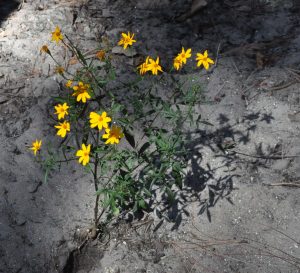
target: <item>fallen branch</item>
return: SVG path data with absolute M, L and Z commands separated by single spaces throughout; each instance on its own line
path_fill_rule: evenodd
M 297 181 L 293 183 L 284 182 L 280 183 L 274 183 L 270 184 L 264 183 L 264 185 L 269 186 L 282 186 L 291 187 L 295 187 L 300 188 L 300 183 L 299 183 L 300 181 Z
M 300 157 L 300 156 L 293 155 L 291 156 L 266 156 L 262 155 L 260 156 L 256 155 L 252 155 L 240 152 L 234 151 L 232 151 L 236 154 L 238 154 L 254 158 L 264 159 L 271 160 L 276 160 L 292 158 L 296 158 Z

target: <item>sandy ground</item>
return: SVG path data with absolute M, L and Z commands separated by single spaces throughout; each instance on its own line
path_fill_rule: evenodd
M 18 11 L 10 1 L 0 1 L 1 14 L 0 43 L 0 191 L 0 272 L 28 273 L 47 272 L 80 273 L 197 272 L 261 272 L 265 273 L 300 272 L 299 212 L 300 160 L 300 90 L 300 47 L 299 4 L 295 1 L 210 1 L 208 6 L 192 17 L 179 22 L 175 19 L 189 9 L 189 1 L 151 1 L 93 0 L 86 4 L 82 1 L 25 1 Z M 49 41 L 50 33 L 57 24 L 84 49 L 95 48 L 99 43 L 99 35 L 104 33 L 116 44 L 121 31 L 133 31 L 138 39 L 137 48 L 140 55 L 160 55 L 165 67 L 183 45 L 200 52 L 207 48 L 218 64 L 208 72 L 196 70 L 191 66 L 175 76 L 179 80 L 189 79 L 192 85 L 202 86 L 204 99 L 196 108 L 203 120 L 214 125 L 201 123 L 198 130 L 191 129 L 187 134 L 194 152 L 189 157 L 190 166 L 183 190 L 177 192 L 176 202 L 170 208 L 160 204 L 141 220 L 117 221 L 105 236 L 87 244 L 80 252 L 75 250 L 81 242 L 78 234 L 89 226 L 92 219 L 93 185 L 90 177 L 84 173 L 78 164 L 70 164 L 49 178 L 48 184 L 43 184 L 43 172 L 27 148 L 35 138 L 56 142 L 55 131 L 49 121 L 52 101 L 51 97 L 61 92 L 61 78 L 54 74 L 52 61 L 39 53 L 39 48 Z M 123 81 L 133 77 L 132 68 L 123 55 L 116 58 L 118 77 Z M 53 44 L 50 48 L 62 60 L 65 52 Z M 161 92 L 166 92 L 170 87 L 161 84 Z

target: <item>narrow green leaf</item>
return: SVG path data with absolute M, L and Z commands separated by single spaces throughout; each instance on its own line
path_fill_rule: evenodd
M 87 65 L 87 63 L 83 55 L 80 50 L 76 47 L 75 46 L 76 52 L 77 53 L 80 60 L 86 65 Z
M 168 187 L 166 187 L 165 190 L 166 193 L 168 198 L 169 203 L 173 204 L 171 203 L 173 203 L 175 199 L 175 195 L 173 191 Z

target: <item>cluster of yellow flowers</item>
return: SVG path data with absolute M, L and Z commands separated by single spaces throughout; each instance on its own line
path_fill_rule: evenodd
M 176 70 L 178 70 L 184 65 L 182 64 L 186 64 L 187 60 L 187 59 L 191 57 L 191 49 L 188 49 L 186 52 L 182 46 L 182 50 L 181 53 L 180 53 L 174 58 L 174 62 L 173 65 Z
M 141 64 L 138 68 L 140 69 L 140 74 L 143 75 L 148 71 L 151 71 L 153 75 L 157 75 L 158 73 L 158 71 L 163 72 L 161 66 L 159 64 L 159 57 L 155 60 L 148 56 L 145 61 L 145 62 Z
M 107 139 L 105 143 L 106 144 L 118 144 L 120 140 L 120 139 L 124 137 L 121 127 L 120 127 L 116 125 L 112 125 L 110 129 L 108 125 L 108 123 L 112 120 L 109 116 L 108 117 L 106 112 L 101 112 L 103 113 L 99 114 L 95 112 L 91 112 L 90 115 L 90 127 L 93 128 L 98 127 L 99 131 L 103 129 L 105 129 L 105 133 L 102 137 L 103 139 Z
M 119 144 L 120 139 L 124 137 L 122 130 L 122 128 L 116 125 L 112 125 L 109 129 L 109 123 L 112 119 L 108 117 L 106 111 L 99 114 L 95 112 L 90 112 L 90 127 L 93 128 L 97 127 L 99 131 L 103 129 L 106 131 L 101 137 L 105 140 L 105 144 Z M 76 97 L 76 101 L 79 102 L 86 103 L 87 99 L 91 99 L 91 90 L 90 85 L 79 81 L 77 85 L 73 85 L 73 81 L 69 79 L 64 86 L 74 91 L 72 96 Z M 79 158 L 79 163 L 85 166 L 90 160 L 91 144 L 86 145 L 82 143 L 81 149 L 76 152 L 76 154 Z M 57 131 L 57 135 L 63 138 L 65 138 L 68 132 L 70 132 L 71 128 L 70 122 L 66 120 L 62 121 L 64 122 L 60 122 L 54 127 L 59 130 Z M 64 119 L 67 114 L 70 107 L 65 101 L 63 104 L 58 104 L 54 106 L 55 110 L 58 120 Z M 134 34 L 132 36 L 128 32 L 128 36 L 124 33 L 123 38 L 119 43 L 119 45 L 123 45 L 125 49 L 136 40 L 133 40 Z M 57 43 L 63 40 L 63 36 L 59 27 L 57 26 L 52 34 L 51 40 Z M 42 144 L 42 140 L 37 140 L 32 143 L 32 147 L 30 148 L 34 153 L 35 156 L 41 148 Z M 101 50 L 96 53 L 96 57 L 101 60 L 105 59 L 105 50 Z M 47 45 L 43 45 L 40 50 L 40 51 L 48 54 L 52 56 L 50 51 Z M 60 66 L 57 66 L 55 71 L 60 74 L 64 74 L 64 68 Z
M 68 115 L 68 109 L 70 108 L 67 103 L 63 103 L 65 104 L 59 104 L 54 107 L 56 111 L 55 113 L 58 117 L 58 120 L 63 119 L 64 119 L 65 115 Z M 61 122 L 57 125 L 54 127 L 58 129 L 57 135 L 62 137 L 63 139 L 66 135 L 68 131 L 69 133 L 70 129 L 70 124 L 69 122 L 65 120 L 66 121 Z
M 182 47 L 182 51 L 174 58 L 173 65 L 176 70 L 180 70 L 178 69 L 182 68 L 183 64 L 186 64 L 188 58 L 191 58 L 192 54 L 191 53 L 191 48 L 190 48 L 185 51 L 184 47 Z M 197 67 L 203 65 L 206 70 L 208 70 L 210 65 L 210 64 L 214 64 L 214 61 L 208 57 L 208 52 L 209 51 L 205 50 L 204 54 L 198 53 L 197 54 L 196 60 L 198 61 L 197 63 Z
M 161 65 L 159 63 L 159 57 L 155 60 L 148 56 L 142 64 L 138 66 L 139 72 L 142 75 L 149 71 L 151 71 L 153 75 L 158 75 L 158 71 L 163 72 Z M 173 63 L 173 67 L 177 70 L 181 69 L 182 67 L 192 55 L 191 52 L 191 48 L 185 50 L 182 46 L 182 51 L 174 58 Z M 215 63 L 212 59 L 208 57 L 208 52 L 206 49 L 203 54 L 198 52 L 196 55 L 197 67 L 203 66 L 207 71 L 210 65 Z M 128 47 L 133 45 L 136 41 L 133 33 L 127 32 L 129 33 L 121 33 L 121 37 L 117 45 L 123 46 L 124 49 L 127 49 Z M 63 36 L 59 27 L 57 26 L 52 34 L 52 41 L 58 42 L 63 40 Z M 105 55 L 105 51 L 101 50 L 96 53 L 96 55 L 100 60 L 104 60 Z M 50 51 L 46 45 L 42 45 L 41 51 L 51 55 Z M 56 70 L 57 73 L 62 74 L 64 71 L 62 67 L 57 67 Z
M 119 144 L 120 139 L 124 137 L 121 127 L 113 124 L 110 129 L 108 123 L 112 120 L 105 111 L 100 114 L 95 112 L 90 112 L 90 127 L 93 128 L 97 127 L 99 131 L 103 129 L 106 131 L 102 136 L 103 139 L 106 139 L 105 144 Z M 73 93 L 72 96 L 76 97 L 76 101 L 79 102 L 86 103 L 87 99 L 91 99 L 91 90 L 90 85 L 79 81 L 77 85 L 72 86 L 74 81 L 68 80 L 65 85 L 68 88 L 73 89 Z M 161 58 L 157 57 L 156 60 L 148 56 L 142 64 L 138 66 L 139 72 L 142 75 L 149 71 L 154 75 L 158 75 L 158 72 L 163 72 L 162 68 L 159 62 Z M 174 58 L 173 63 L 174 69 L 179 70 L 183 66 L 192 55 L 191 48 L 185 50 L 182 46 L 182 51 Z M 79 163 L 86 165 L 90 160 L 91 144 L 86 145 L 82 143 L 82 149 L 78 150 L 75 155 L 79 157 Z M 118 45 L 123 46 L 124 50 L 133 45 L 136 41 L 133 33 L 127 32 L 129 33 L 121 33 L 121 38 L 118 43 Z M 214 64 L 214 61 L 208 57 L 208 53 L 206 49 L 204 54 L 198 53 L 196 59 L 198 61 L 197 66 L 203 65 L 206 70 L 209 68 L 210 64 Z M 64 138 L 71 128 L 70 122 L 65 120 L 54 127 L 58 129 L 57 135 Z M 67 114 L 68 116 L 68 109 L 71 107 L 66 103 L 56 105 L 55 108 L 58 120 L 64 119 Z M 58 25 L 52 33 L 51 40 L 58 44 L 61 40 L 63 43 L 63 36 Z M 36 140 L 30 149 L 34 151 L 34 156 L 41 149 L 42 141 L 40 140 Z M 96 53 L 96 57 L 101 60 L 105 59 L 105 50 L 101 50 Z M 39 51 L 49 54 L 52 57 L 51 53 L 47 45 L 43 45 Z M 60 66 L 56 66 L 56 73 L 63 74 L 64 72 L 64 68 Z
M 155 60 L 148 56 L 145 61 L 139 67 L 138 65 L 139 73 L 142 75 L 146 74 L 146 72 L 151 71 L 153 75 L 157 75 L 158 71 L 163 72 L 162 68 L 159 64 L 159 57 Z M 182 46 L 182 51 L 174 58 L 173 63 L 173 67 L 177 70 L 178 70 L 184 66 L 182 65 L 187 63 L 187 59 L 191 58 L 192 54 L 191 52 L 191 48 L 190 48 L 186 50 Z M 206 70 L 208 70 L 210 65 L 210 64 L 214 64 L 214 61 L 208 57 L 208 52 L 206 49 L 203 54 L 201 53 L 197 53 L 196 55 L 197 67 L 200 67 L 202 64 Z M 122 36 L 119 42 L 118 41 L 118 45 L 122 45 L 125 50 L 128 46 L 134 45 L 132 44 L 137 41 L 133 39 L 135 34 L 131 34 L 129 31 L 128 34 L 124 33 L 121 34 Z
M 90 93 L 89 95 L 90 86 L 89 84 L 85 84 L 79 80 L 78 85 L 73 86 L 73 90 L 76 91 L 71 95 L 77 97 L 77 102 L 83 101 L 81 102 L 86 103 L 86 100 L 91 98 Z M 69 85 L 69 82 L 67 82 L 66 86 Z
M 108 124 L 112 119 L 108 117 L 106 112 L 102 112 L 101 114 L 95 112 L 91 112 L 90 115 L 90 127 L 93 128 L 98 127 L 99 131 L 103 129 L 105 129 L 105 134 L 102 135 L 102 138 L 106 140 L 105 144 L 118 144 L 121 138 L 124 137 L 121 127 L 120 127 L 116 125 L 112 125 L 110 129 Z M 79 157 L 79 163 L 80 163 L 85 166 L 90 160 L 91 144 L 86 145 L 82 143 L 82 149 L 78 150 L 75 155 Z

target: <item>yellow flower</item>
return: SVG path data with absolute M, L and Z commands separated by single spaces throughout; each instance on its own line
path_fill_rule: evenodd
M 107 113 L 103 111 L 101 115 L 95 112 L 91 112 L 90 114 L 90 118 L 91 128 L 94 128 L 98 126 L 98 129 L 101 130 L 103 129 L 101 128 L 108 128 L 108 122 L 112 121 L 110 117 L 107 117 Z
M 62 75 L 64 73 L 65 69 L 63 67 L 59 66 L 58 65 L 55 69 L 55 72 L 58 74 Z
M 186 64 L 187 60 L 187 59 L 191 57 L 191 49 L 187 49 L 185 52 L 184 47 L 182 47 L 182 50 L 180 54 L 178 54 L 178 58 L 180 55 L 180 59 L 182 63 Z
M 80 163 L 84 166 L 88 163 L 89 163 L 90 158 L 89 153 L 90 155 L 91 144 L 87 145 L 87 146 L 84 144 L 82 144 L 82 149 L 77 151 L 76 154 L 76 156 L 80 157 L 79 159 L 79 163 Z
M 149 59 L 149 63 L 147 69 L 147 70 L 152 72 L 153 75 L 157 75 L 158 74 L 158 70 L 159 71 L 163 72 L 161 66 L 159 64 L 159 57 L 157 57 L 156 61 L 150 58 Z
M 68 80 L 66 84 L 64 85 L 68 88 L 71 88 L 72 84 L 73 84 L 72 80 Z
M 43 45 L 40 50 L 42 52 L 44 52 L 50 55 L 51 55 L 50 51 L 47 45 Z
M 204 53 L 205 54 L 197 53 L 197 57 L 196 60 L 198 61 L 197 66 L 198 67 L 202 65 L 202 63 L 204 67 L 207 71 L 209 69 L 209 65 L 212 64 L 214 64 L 214 61 L 208 57 L 208 53 L 206 49 Z
M 83 82 L 79 82 L 78 85 L 79 86 L 73 86 L 73 90 L 75 91 L 72 95 L 72 96 L 76 96 L 78 102 L 81 101 L 84 103 L 86 103 L 86 100 L 91 98 L 91 97 L 88 92 L 88 90 L 90 87 L 90 85 L 88 84 L 84 84 Z
M 56 125 L 55 128 L 59 129 L 57 133 L 57 135 L 62 137 L 63 138 L 65 137 L 68 131 L 70 131 L 70 123 L 66 121 L 62 122 L 64 123 L 59 123 L 59 125 Z
M 37 152 L 38 151 L 41 149 L 42 141 L 43 140 L 38 141 L 36 138 L 36 141 L 32 143 L 32 147 L 29 149 L 33 150 L 35 157 Z
M 148 71 L 149 57 L 150 59 L 149 55 L 146 59 L 146 61 L 139 66 L 138 67 L 140 75 L 143 75 Z
M 100 50 L 96 52 L 96 57 L 101 61 L 103 61 L 105 58 L 105 51 L 104 50 Z
M 183 66 L 181 65 L 186 64 L 187 60 L 187 59 L 191 57 L 191 49 L 187 49 L 186 52 L 183 46 L 182 49 L 181 53 L 180 53 L 174 58 L 173 65 L 176 70 L 178 70 Z
M 60 28 L 58 26 L 56 27 L 54 32 L 52 32 L 52 38 L 51 40 L 56 42 L 57 43 L 62 40 L 63 40 L 63 36 L 62 36 Z
M 108 127 L 105 131 L 107 133 L 102 136 L 103 139 L 107 139 L 105 143 L 106 144 L 114 144 L 114 143 L 118 144 L 120 139 L 124 137 L 124 135 L 121 128 L 119 126 L 113 125 L 110 130 Z
M 58 115 L 58 118 L 59 120 L 64 118 L 65 115 L 68 115 L 68 111 L 67 111 L 69 107 L 67 104 L 68 103 L 63 103 L 65 104 L 59 104 L 55 106 L 54 105 L 56 112 L 54 113 Z
M 131 35 L 131 34 L 129 31 L 128 34 L 124 33 L 120 34 L 122 35 L 122 37 L 118 43 L 119 46 L 123 45 L 124 50 L 125 49 L 130 45 L 131 45 L 135 42 L 137 41 L 132 38 L 134 38 L 134 34 Z
M 175 58 L 174 59 L 173 65 L 176 70 L 178 70 L 182 67 L 182 63 L 183 63 L 181 58 L 182 57 L 178 56 Z

